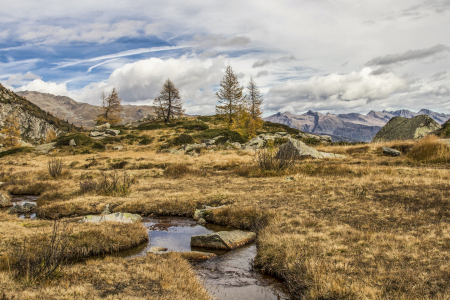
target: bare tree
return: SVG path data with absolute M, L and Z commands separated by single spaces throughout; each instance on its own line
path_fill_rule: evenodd
M 164 119 L 164 122 L 167 123 L 170 121 L 170 118 L 183 115 L 184 111 L 182 107 L 182 103 L 181 98 L 179 91 L 175 86 L 173 82 L 169 79 L 167 79 L 163 86 L 163 87 L 158 95 L 154 100 L 154 104 L 156 107 L 158 116 Z
M 236 116 L 242 109 L 244 103 L 245 97 L 243 94 L 244 87 L 240 85 L 236 74 L 234 73 L 232 67 L 228 66 L 225 73 L 224 77 L 220 83 L 221 89 L 215 94 L 219 98 L 218 102 L 220 103 L 216 107 L 216 113 L 226 118 L 230 125 L 233 123 L 233 120 Z
M 97 124 L 102 125 L 100 124 L 108 123 L 112 125 L 117 125 L 122 121 L 121 117 L 121 113 L 123 110 L 121 103 L 121 99 L 118 93 L 114 87 L 111 94 L 107 96 L 103 91 L 101 95 L 102 107 L 103 112 L 99 115 L 94 120 Z

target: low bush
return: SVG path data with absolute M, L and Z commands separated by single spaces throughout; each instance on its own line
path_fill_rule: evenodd
M 178 178 L 182 177 L 186 175 L 191 171 L 189 167 L 185 164 L 177 163 L 179 164 L 173 164 L 167 167 L 164 172 L 164 176 L 167 177 L 174 178 Z
M 111 168 L 114 169 L 124 169 L 124 168 L 128 163 L 129 165 L 129 162 L 124 160 L 119 162 L 118 162 L 111 165 Z
M 182 129 L 183 128 L 187 130 L 190 130 L 201 131 L 209 129 L 209 125 L 204 123 L 205 122 L 193 122 L 189 123 L 182 125 Z
M 91 147 L 92 149 L 99 150 L 104 150 L 105 148 L 105 147 L 102 143 L 98 142 L 95 142 Z
M 116 171 L 110 173 L 102 173 L 101 178 L 98 183 L 96 192 L 100 195 L 109 196 L 124 196 L 128 194 L 131 190 L 130 188 L 134 181 L 126 172 L 122 172 L 122 176 Z
M 291 151 L 290 149 L 267 149 L 263 148 L 256 152 L 255 157 L 256 162 L 258 166 L 261 171 L 273 171 L 278 172 L 283 171 L 296 165 L 297 161 L 295 151 Z
M 93 139 L 87 135 L 82 133 L 73 133 L 75 134 L 70 134 L 63 136 L 58 137 L 55 141 L 57 146 L 68 146 L 70 141 L 70 140 L 74 140 L 77 146 L 86 146 L 91 144 L 94 143 L 94 139 Z
M 142 130 L 155 130 L 165 128 L 167 128 L 167 126 L 162 124 L 156 123 L 150 123 L 146 124 L 142 124 L 136 127 L 138 128 L 135 129 Z
M 423 138 L 418 141 L 413 145 L 412 149 L 408 152 L 407 157 L 414 161 L 430 163 L 448 163 L 450 160 L 450 147 L 442 142 L 440 142 L 438 136 L 431 135 Z
M 69 253 L 69 237 L 72 232 L 67 223 L 55 221 L 51 235 L 40 234 L 36 233 L 32 237 L 24 239 L 22 243 L 11 245 L 11 249 L 8 254 L 8 261 L 9 267 L 14 277 L 23 279 L 29 283 L 36 283 L 53 279 L 59 275 L 64 265 L 68 261 Z
M 60 176 L 62 172 L 63 168 L 63 164 L 62 159 L 54 158 L 53 158 L 48 161 L 48 170 L 50 175 L 54 178 L 56 178 Z
M 180 134 L 180 135 L 172 140 L 171 140 L 169 144 L 173 146 L 178 146 L 186 144 L 192 144 L 195 142 L 192 136 L 187 134 Z
M 98 186 L 97 182 L 91 179 L 87 179 L 85 180 L 81 180 L 79 185 L 80 187 L 80 192 L 83 194 L 93 192 L 97 190 L 97 186 Z
M 263 125 L 263 129 L 270 132 L 287 132 L 290 134 L 298 134 L 300 131 L 283 124 L 268 122 L 267 120 Z
M 141 140 L 139 142 L 140 145 L 147 145 L 151 144 L 154 140 L 155 139 L 154 137 L 148 138 L 146 137 Z
M 20 148 L 15 148 L 0 152 L 0 158 L 10 155 L 12 155 L 18 153 L 31 153 L 33 150 L 33 148 L 29 147 L 18 147 Z

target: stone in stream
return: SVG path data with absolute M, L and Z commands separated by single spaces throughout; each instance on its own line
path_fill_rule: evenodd
M 112 222 L 127 223 L 134 223 L 139 221 L 143 218 L 142 217 L 136 214 L 126 213 L 114 213 L 112 214 L 100 216 L 94 215 L 88 215 L 83 217 L 79 222 L 82 223 L 88 222 L 91 223 Z
M 184 258 L 191 261 L 205 260 L 217 257 L 217 255 L 213 253 L 204 252 L 196 251 L 188 251 L 186 252 L 182 252 L 181 255 Z
M 383 153 L 383 154 L 393 156 L 400 156 L 401 154 L 401 152 L 397 150 L 384 146 L 382 147 Z
M 205 206 L 207 205 L 203 206 L 206 208 L 202 209 L 196 209 L 194 213 L 194 220 L 200 220 L 201 218 L 205 219 L 205 217 L 206 217 L 210 214 L 212 210 L 223 208 L 225 205 L 217 207 Z
M 0 208 L 9 207 L 13 206 L 13 205 L 9 196 L 6 194 L 0 191 Z
M 25 213 L 32 212 L 37 206 L 37 204 L 35 203 L 28 203 L 28 202 L 21 205 L 19 204 L 15 205 L 8 210 L 8 213 Z
M 216 249 L 229 250 L 246 245 L 246 244 L 250 243 L 256 239 L 256 234 L 253 232 L 246 232 L 238 230 L 233 231 L 222 231 L 209 234 L 192 236 L 191 239 L 191 246 L 198 247 L 212 248 Z
M 160 254 L 168 253 L 167 252 L 168 248 L 160 247 L 151 247 L 149 251 L 147 251 L 147 253 Z

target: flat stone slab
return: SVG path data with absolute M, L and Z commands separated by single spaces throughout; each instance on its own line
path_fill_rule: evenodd
M 384 156 L 385 155 L 396 156 L 400 156 L 401 154 L 401 152 L 397 150 L 384 146 L 382 148 Z
M 91 215 L 85 216 L 78 222 L 83 223 L 87 222 L 92 223 L 110 222 L 129 223 L 134 223 L 139 221 L 143 218 L 140 215 L 128 213 L 112 213 L 114 214 L 102 215 L 104 216 Z
M 191 236 L 191 246 L 217 249 L 228 250 L 234 249 L 245 245 L 252 242 L 256 239 L 256 234 L 253 232 L 246 232 L 238 230 L 233 231 L 222 231 L 210 234 Z
M 189 251 L 187 252 L 182 252 L 181 255 L 184 258 L 191 261 L 205 260 L 217 257 L 217 255 L 213 253 L 204 252 L 196 251 Z

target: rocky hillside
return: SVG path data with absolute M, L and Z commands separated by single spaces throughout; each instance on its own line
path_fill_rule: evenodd
M 48 133 L 53 130 L 59 135 L 65 132 L 73 132 L 77 130 L 76 127 L 56 117 L 40 108 L 29 101 L 9 90 L 5 88 L 0 84 L 0 125 L 3 125 L 3 120 L 10 115 L 15 115 L 20 125 L 20 131 L 22 135 L 22 139 L 31 142 L 38 142 L 41 138 L 45 139 Z
M 424 114 L 428 115 L 434 119 L 437 123 L 442 124 L 450 118 L 450 115 L 437 113 L 422 108 L 417 114 L 408 110 L 388 111 L 372 111 L 365 115 L 356 113 L 340 114 L 331 114 L 329 113 L 325 115 L 317 112 L 311 111 L 301 115 L 296 115 L 288 112 L 275 114 L 264 119 L 274 123 L 280 123 L 307 132 L 349 138 L 361 141 L 370 142 L 380 129 L 391 119 L 398 116 L 406 118 L 410 118 Z
M 32 91 L 17 92 L 17 94 L 25 98 L 39 107 L 44 110 L 47 111 L 61 119 L 66 120 L 70 123 L 72 123 L 77 126 L 82 126 L 90 129 L 95 126 L 93 119 L 101 113 L 101 107 L 85 103 L 78 102 L 66 96 L 56 96 L 51 94 Z M 143 105 L 139 106 L 131 105 L 124 105 L 122 114 L 123 124 L 125 124 L 142 119 L 150 114 L 154 114 L 154 107 Z
M 427 115 L 420 115 L 412 118 L 396 117 L 392 118 L 375 136 L 371 142 L 379 142 L 397 140 L 401 140 L 418 139 L 427 135 L 428 134 L 441 128 L 441 126 L 431 117 Z

